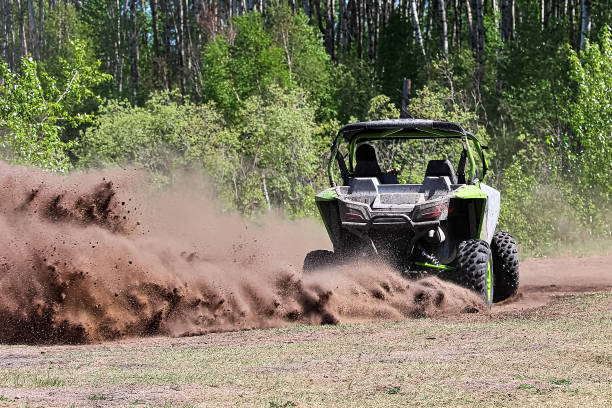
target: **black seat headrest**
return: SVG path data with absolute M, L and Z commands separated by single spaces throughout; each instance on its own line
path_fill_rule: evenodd
M 449 177 L 451 184 L 457 184 L 457 177 L 455 173 L 451 162 L 447 158 L 442 160 L 430 160 L 428 163 L 427 168 L 425 173 L 425 177 Z
M 356 162 L 363 161 L 377 161 L 375 148 L 369 144 L 365 143 L 358 146 L 356 150 Z

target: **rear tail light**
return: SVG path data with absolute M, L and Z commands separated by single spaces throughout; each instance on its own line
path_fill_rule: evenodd
M 346 215 L 345 215 L 347 220 L 356 221 L 363 221 L 364 219 L 362 215 L 358 213 L 346 213 Z
M 419 210 L 416 214 L 415 219 L 416 221 L 425 220 L 432 220 L 438 218 L 445 210 L 447 206 L 445 202 L 434 206 Z

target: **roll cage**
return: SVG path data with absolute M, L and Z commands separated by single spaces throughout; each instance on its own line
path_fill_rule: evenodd
M 467 166 L 466 179 L 468 184 L 474 184 L 475 180 L 483 181 L 488 168 L 483 148 L 473 134 L 464 130 L 461 126 L 453 122 L 435 121 L 419 119 L 393 119 L 368 122 L 362 122 L 345 125 L 338 133 L 331 147 L 328 168 L 328 175 L 331 187 L 337 187 L 335 177 L 336 173 L 334 163 L 336 162 L 343 180 L 347 180 L 350 175 L 354 170 L 356 147 L 358 143 L 375 140 L 385 139 L 392 140 L 415 139 L 460 139 L 462 143 Z M 339 150 L 340 144 L 344 139 L 348 144 L 348 150 L 349 166 L 347 167 L 344 157 Z M 482 163 L 481 170 L 476 174 L 475 153 Z M 475 152 L 470 146 L 468 140 L 472 142 Z

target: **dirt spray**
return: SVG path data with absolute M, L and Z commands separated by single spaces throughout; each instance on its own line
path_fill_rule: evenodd
M 223 212 L 221 205 L 194 182 L 162 191 L 151 192 L 143 174 L 124 170 L 60 176 L 0 162 L 0 343 L 82 343 L 127 337 L 158 335 L 181 336 L 221 331 L 284 326 L 292 323 L 323 324 L 434 316 L 482 310 L 482 303 L 474 293 L 434 278 L 410 281 L 386 265 L 361 261 L 303 276 L 300 264 L 307 251 L 331 245 L 323 229 L 315 220 L 289 221 L 271 214 L 251 222 L 236 214 Z

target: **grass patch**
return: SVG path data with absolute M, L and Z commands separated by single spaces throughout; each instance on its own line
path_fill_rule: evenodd
M 271 401 L 270 403 L 269 401 L 269 408 L 286 408 L 295 407 L 298 405 L 292 401 L 276 402 Z
M 608 408 L 612 393 L 609 383 L 609 353 L 611 291 L 562 298 L 544 307 L 523 314 L 507 316 L 472 315 L 438 319 L 406 319 L 398 321 L 323 327 L 293 326 L 280 329 L 224 333 L 180 339 L 128 340 L 119 344 L 89 345 L 85 347 L 55 347 L 42 357 L 36 347 L 19 349 L 24 358 L 8 370 L 0 372 L 0 387 L 18 388 L 36 404 L 40 386 L 91 387 L 97 394 L 81 394 L 81 400 L 67 400 L 81 406 L 118 397 L 103 394 L 104 389 L 135 392 L 125 406 L 156 407 L 188 407 L 190 403 L 206 406 L 257 406 L 262 407 L 337 406 L 387 407 L 404 405 L 438 407 L 462 405 L 480 408 L 495 406 L 529 406 L 543 408 L 581 406 Z M 14 352 L 10 346 L 0 346 L 0 360 Z M 61 371 L 49 369 L 49 359 L 62 362 Z M 175 392 L 181 392 L 181 400 L 173 401 Z M 292 393 L 279 395 L 279 390 Z M 204 404 L 199 398 L 206 396 Z
M 88 397 L 89 400 L 96 401 L 108 400 L 109 398 L 109 396 L 105 394 L 93 394 Z
M 62 379 L 53 375 L 47 371 L 46 373 L 33 373 L 27 372 L 25 373 L 16 371 L 12 371 L 0 375 L 0 386 L 19 388 L 39 388 L 60 387 L 65 385 L 65 381 Z
M 564 386 L 568 386 L 572 384 L 572 381 L 568 379 L 554 379 L 550 381 L 551 384 L 556 385 Z
M 12 398 L 6 397 L 2 395 L 0 395 L 0 402 L 15 402 Z

